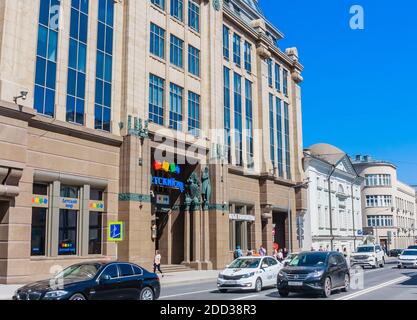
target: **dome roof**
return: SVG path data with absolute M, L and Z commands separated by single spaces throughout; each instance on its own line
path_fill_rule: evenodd
M 338 148 L 332 145 L 324 143 L 320 143 L 318 144 L 313 145 L 307 149 L 311 150 L 310 151 L 312 155 L 320 156 L 321 155 L 345 155 L 345 152 Z

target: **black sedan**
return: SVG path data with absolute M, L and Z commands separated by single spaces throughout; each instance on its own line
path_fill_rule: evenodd
M 132 263 L 112 262 L 98 262 L 94 263 L 84 263 L 71 266 L 65 269 L 61 272 L 53 279 L 41 281 L 30 284 L 18 289 L 13 297 L 14 300 L 155 300 L 159 298 L 160 292 L 160 284 L 158 276 Z
M 346 261 L 343 255 L 338 252 L 303 252 L 293 259 L 288 266 L 282 269 L 278 275 L 277 286 L 280 296 L 287 297 L 292 292 L 304 292 L 317 293 L 326 298 L 330 297 L 332 292 L 339 289 L 345 292 L 349 290 L 350 284 L 350 272 Z

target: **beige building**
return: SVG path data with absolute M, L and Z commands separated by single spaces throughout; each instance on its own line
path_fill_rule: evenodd
M 234 248 L 256 249 L 262 244 L 271 253 L 274 243 L 297 251 L 296 217 L 306 209 L 303 193 L 301 105 L 300 87 L 302 66 L 295 48 L 282 51 L 277 45 L 283 34 L 269 23 L 259 9 L 257 1 L 157 0 L 94 1 L 46 0 L 2 0 L 0 4 L 0 283 L 22 283 L 49 276 L 58 269 L 80 261 L 104 260 L 127 260 L 151 268 L 155 249 L 161 250 L 163 264 L 183 264 L 196 269 L 221 268 L 230 261 Z M 107 240 L 109 222 L 124 222 L 124 241 L 117 243 Z
M 388 162 L 375 160 L 368 156 L 357 156 L 354 160 L 354 167 L 364 179 L 362 191 L 363 222 L 365 234 L 372 234 L 378 242 L 390 249 L 403 249 L 411 245 L 415 244 L 416 234 L 416 204 L 415 206 L 416 193 L 414 188 L 399 181 L 397 177 L 397 169 L 395 165 Z

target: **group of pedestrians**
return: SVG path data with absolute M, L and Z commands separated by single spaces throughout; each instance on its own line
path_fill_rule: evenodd
M 281 262 L 286 259 L 287 255 L 288 257 L 289 251 L 285 248 L 283 249 L 274 249 L 272 256 L 276 259 Z M 253 250 L 248 250 L 247 249 L 246 256 L 266 256 L 267 254 L 267 250 L 261 245 L 259 249 L 257 251 Z M 244 256 L 243 250 L 242 250 L 240 246 L 237 246 L 235 251 L 234 252 L 234 259 L 237 259 L 243 256 Z

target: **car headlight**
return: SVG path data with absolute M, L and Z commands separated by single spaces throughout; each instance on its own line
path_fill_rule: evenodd
M 255 272 L 251 272 L 251 273 L 243 275 L 242 278 L 249 278 L 254 276 L 255 274 Z
M 324 272 L 324 270 L 318 270 L 316 271 L 308 274 L 309 279 L 310 278 L 318 278 L 322 277 L 322 276 Z
M 45 294 L 45 298 L 59 298 L 64 296 L 68 294 L 68 292 L 63 290 L 59 290 L 55 291 L 52 291 L 48 292 Z

